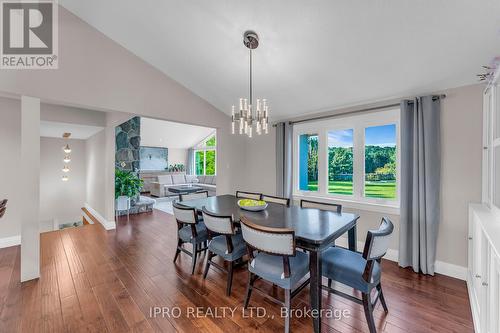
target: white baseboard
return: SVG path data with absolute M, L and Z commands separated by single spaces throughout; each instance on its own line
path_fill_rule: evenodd
M 461 266 L 440 261 L 435 261 L 435 272 L 444 275 L 459 279 L 465 281 L 467 277 L 467 267 Z M 389 249 L 383 258 L 391 261 L 398 262 L 399 253 L 398 250 L 393 249 Z M 347 237 L 340 237 L 335 243 L 341 246 L 347 247 L 348 243 Z M 364 247 L 364 242 L 357 241 L 357 247 L 358 251 L 362 251 Z
M 113 221 L 107 220 L 95 210 L 87 203 L 85 203 L 85 208 L 101 223 L 106 230 L 112 230 L 116 229 L 116 224 L 114 220 Z M 89 222 L 93 221 L 90 218 L 89 217 Z
M 21 235 L 18 235 L 9 237 L 1 238 L 0 239 L 0 248 L 4 248 L 14 246 L 20 245 L 21 243 Z

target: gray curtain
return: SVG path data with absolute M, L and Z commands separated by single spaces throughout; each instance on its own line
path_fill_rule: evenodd
M 440 137 L 440 98 L 432 96 L 425 96 L 401 102 L 401 190 L 399 254 L 399 265 L 403 267 L 411 266 L 415 272 L 433 275 L 435 269 L 436 243 L 440 218 L 440 168 L 441 160 Z
M 187 163 L 186 168 L 186 173 L 189 175 L 193 175 L 195 174 L 194 165 L 194 149 L 190 148 L 191 149 L 188 149 Z
M 288 198 L 292 197 L 292 146 L 292 126 L 287 122 L 281 122 L 276 125 L 276 195 Z

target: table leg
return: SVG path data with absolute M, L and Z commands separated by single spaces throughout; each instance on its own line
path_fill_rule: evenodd
M 356 225 L 354 225 L 348 232 L 348 247 L 350 251 L 357 251 L 357 236 Z
M 311 310 L 318 316 L 313 316 L 313 324 L 314 332 L 317 333 L 321 332 L 321 319 L 319 315 L 321 308 L 322 290 L 321 286 L 322 280 L 321 252 L 317 251 L 310 251 L 310 290 Z

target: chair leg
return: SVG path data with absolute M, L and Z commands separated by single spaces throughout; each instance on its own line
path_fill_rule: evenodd
M 206 263 L 203 276 L 203 279 L 206 279 L 208 272 L 210 264 L 210 261 L 212 257 L 212 254 L 210 250 L 208 250 L 207 260 Z
M 196 266 L 197 254 L 198 256 L 197 244 L 193 243 L 193 248 L 192 265 L 192 270 L 191 275 L 193 275 L 195 271 Z
M 285 289 L 285 306 L 286 310 L 285 323 L 285 333 L 291 332 L 290 331 L 290 320 L 291 300 L 291 290 L 289 289 Z
M 180 253 L 181 252 L 180 247 L 182 246 L 182 242 L 181 239 L 178 239 L 177 246 L 173 261 L 174 263 L 177 260 L 178 256 Z
M 227 281 L 226 295 L 229 296 L 230 296 L 231 292 L 233 275 L 233 261 L 229 262 L 228 272 Z
M 332 279 L 328 279 L 328 288 L 331 288 L 332 283 Z
M 365 315 L 370 332 L 371 333 L 376 333 L 376 329 L 373 316 L 373 307 L 371 302 L 371 298 L 369 293 L 363 293 L 362 296 L 362 301 L 364 309 Z
M 244 304 L 244 308 L 245 310 L 248 306 L 252 291 L 254 279 L 253 277 L 253 273 L 249 272 L 249 276 L 248 281 L 246 294 Z
M 387 306 L 383 293 L 381 283 L 379 283 L 376 288 L 377 288 L 379 294 L 379 298 L 385 312 L 386 313 L 388 313 L 388 309 Z

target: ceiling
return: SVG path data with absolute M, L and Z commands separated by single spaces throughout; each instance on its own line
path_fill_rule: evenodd
M 248 92 L 248 52 L 242 42 L 242 33 L 248 29 L 254 29 L 261 37 L 260 45 L 254 54 L 254 98 L 267 98 L 270 102 L 271 116 L 275 119 L 398 97 L 427 93 L 477 82 L 476 74 L 500 52 L 500 0 L 406 0 L 364 1 L 302 0 L 248 1 L 220 0 L 216 1 L 194 0 L 133 1 L 129 0 L 60 0 L 59 3 L 112 39 L 174 79 L 227 114 L 240 97 L 246 97 Z
M 216 129 L 204 127 L 160 120 L 141 117 L 141 146 L 156 147 L 164 147 L 178 149 L 185 149 L 190 148 L 197 144 L 215 131 Z
M 75 124 L 49 121 L 45 121 L 41 120 L 40 123 L 40 136 L 45 137 L 62 138 L 62 135 L 67 132 L 71 133 L 71 139 L 81 139 L 85 140 L 89 138 L 103 129 L 104 127 Z

